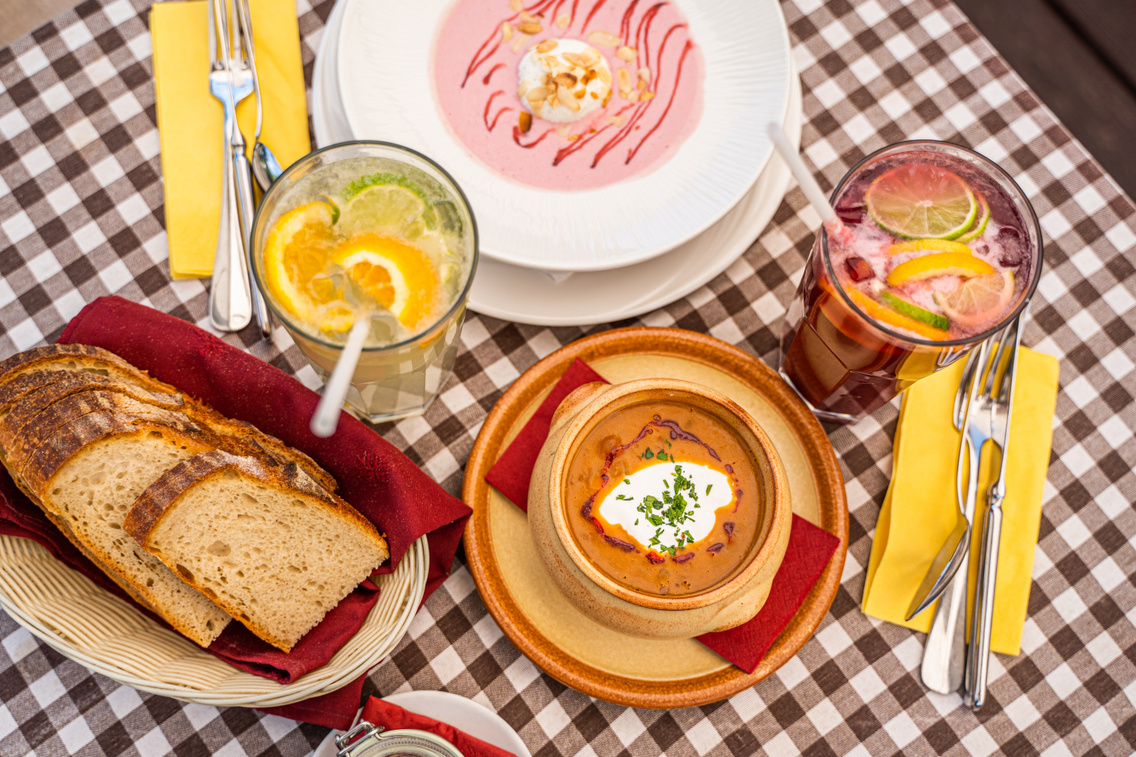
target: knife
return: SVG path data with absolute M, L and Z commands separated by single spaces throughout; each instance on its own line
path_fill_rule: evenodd
M 1012 347 L 996 398 L 982 412 L 989 412 L 991 439 L 997 445 L 1000 455 L 998 478 L 988 491 L 988 501 L 985 515 L 971 626 L 970 644 L 967 650 L 965 680 L 966 702 L 971 709 L 980 709 L 986 701 L 994 595 L 996 587 L 998 559 L 1003 516 L 1002 505 L 1006 495 L 1006 481 L 1009 437 L 1022 328 L 1028 312 L 1028 304 L 1016 322 Z M 991 365 L 990 371 L 997 370 L 999 362 L 996 358 Z M 1005 339 L 999 350 L 1005 345 Z

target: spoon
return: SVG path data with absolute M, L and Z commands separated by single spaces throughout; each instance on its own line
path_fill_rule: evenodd
M 283 169 L 278 159 L 268 146 L 257 138 L 253 147 L 252 170 L 255 178 L 262 191 L 266 191 L 279 177 L 283 173 Z
M 906 620 L 910 620 L 935 602 L 946 589 L 969 553 L 971 518 L 966 511 L 967 500 L 961 486 L 961 478 L 958 478 L 957 490 L 958 510 L 956 523 L 931 564 L 923 581 L 909 604 Z M 964 431 L 960 448 L 958 465 L 960 470 L 965 456 L 970 448 L 966 434 L 964 422 L 965 414 L 969 403 L 965 401 L 972 383 L 971 378 L 980 364 L 984 365 L 988 346 L 984 344 L 968 354 L 953 408 L 953 421 L 955 428 Z M 977 475 L 976 462 L 971 454 L 970 478 L 976 481 Z

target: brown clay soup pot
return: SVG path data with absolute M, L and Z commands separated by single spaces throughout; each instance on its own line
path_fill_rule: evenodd
M 735 627 L 751 619 L 762 608 L 786 551 L 792 521 L 788 483 L 779 458 L 768 436 L 745 410 L 723 394 L 691 382 L 674 379 L 642 379 L 617 385 L 587 384 L 569 395 L 554 414 L 549 434 L 533 469 L 528 504 L 530 531 L 544 568 L 562 594 L 587 616 L 618 631 L 647 638 L 687 638 Z

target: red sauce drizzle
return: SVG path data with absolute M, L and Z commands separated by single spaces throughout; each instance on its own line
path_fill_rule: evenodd
M 647 35 L 654 18 L 662 7 L 667 4 L 664 2 L 660 2 L 648 10 L 640 20 L 636 33 L 635 46 L 637 50 L 642 50 L 643 58 L 643 66 L 649 68 L 650 64 L 649 47 L 649 42 Z
M 498 63 L 492 67 L 482 80 L 483 84 L 488 85 L 493 74 L 498 70 L 506 67 L 504 63 Z M 498 93 L 494 93 L 494 97 L 495 95 Z
M 586 17 L 583 25 L 581 28 L 582 33 L 586 31 L 589 23 L 596 13 L 605 4 L 606 0 L 598 0 Z
M 622 17 L 620 28 L 620 38 L 623 40 L 628 40 L 628 36 L 630 29 L 630 19 L 639 1 L 640 0 L 633 0 Z
M 617 111 L 615 115 L 622 115 L 632 108 L 635 112 L 598 150 L 591 164 L 594 169 L 604 157 L 639 127 L 639 123 L 653 103 L 653 99 L 646 102 L 629 103 Z M 663 6 L 667 5 L 666 1 L 653 4 L 640 18 L 636 26 L 634 45 L 642 59 L 644 67 L 650 68 L 650 31 L 656 16 Z M 628 151 L 625 164 L 629 163 L 664 122 L 675 99 L 687 54 L 694 46 L 688 38 L 680 56 L 675 75 L 675 81 L 666 107 L 660 117 L 634 148 Z M 496 54 L 501 46 L 499 24 L 479 48 L 471 60 L 462 83 L 463 89 L 472 74 Z M 553 161 L 554 166 L 581 150 L 610 129 L 613 124 L 607 124 L 590 134 L 583 135 L 557 152 Z M 546 23 L 552 23 L 566 0 L 539 0 L 524 11 L 534 16 L 551 8 L 551 17 Z M 680 23 L 668 29 L 658 50 L 659 71 L 654 72 L 653 92 L 658 92 L 663 75 L 661 64 L 667 44 L 672 34 L 688 25 Z M 621 20 L 620 37 L 630 46 L 630 30 L 639 0 L 632 0 Z M 512 109 L 507 107 L 497 112 L 491 121 L 489 117 L 492 101 L 504 91 L 499 90 L 492 93 L 487 101 L 483 115 L 483 121 L 488 131 L 492 131 L 501 116 Z M 545 139 L 554 129 L 547 130 L 531 142 L 522 143 L 520 128 L 513 126 L 513 140 L 519 146 L 530 150 Z M 597 0 L 588 13 L 581 28 L 582 35 L 595 15 L 606 4 L 607 0 Z M 492 66 L 481 81 L 487 86 L 495 72 L 508 66 L 499 62 Z M 576 16 L 579 0 L 572 0 L 571 13 L 574 22 Z M 500 22 L 513 22 L 520 14 L 514 14 Z
M 647 133 L 635 148 L 629 151 L 625 163 L 626 164 L 630 162 L 638 151 L 643 145 L 656 131 L 668 114 L 675 97 L 677 90 L 683 67 L 687 54 L 693 46 L 691 41 L 687 40 L 680 58 L 676 75 L 675 87 L 672 91 L 666 107 L 658 122 Z
M 493 125 L 491 125 L 488 118 L 490 109 L 495 98 L 500 95 L 504 94 L 503 90 L 499 90 L 492 93 L 486 102 L 486 103 L 483 113 L 483 121 L 488 131 L 492 131 Z M 495 126 L 496 120 L 495 118 L 493 123 Z
M 543 133 L 535 140 L 527 144 L 520 141 L 521 137 L 521 133 L 518 126 L 513 126 L 513 138 L 515 143 L 519 146 L 526 149 L 530 149 L 534 147 L 538 144 L 550 134 L 554 132 L 554 129 L 547 130 Z

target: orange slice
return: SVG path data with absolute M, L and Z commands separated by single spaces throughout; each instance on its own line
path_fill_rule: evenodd
M 352 320 L 350 309 L 337 302 L 339 294 L 324 278 L 315 278 L 325 271 L 334 246 L 332 231 L 334 208 L 328 203 L 316 201 L 298 207 L 280 217 L 269 231 L 262 255 L 265 284 L 268 294 L 275 303 L 301 321 L 324 331 L 339 332 L 350 327 Z
M 343 267 L 354 282 L 381 307 L 389 311 L 407 328 L 413 328 L 433 313 L 440 297 L 437 271 L 431 260 L 419 249 L 400 240 L 376 234 L 363 234 L 345 243 L 336 250 L 332 260 Z
M 954 291 L 946 294 L 934 293 L 935 301 L 952 321 L 963 326 L 974 327 L 997 317 L 1006 310 L 1014 291 L 1014 277 L 1011 270 L 967 279 Z
M 969 278 L 993 273 L 995 269 L 988 263 L 968 253 L 944 252 L 921 256 L 904 262 L 896 266 L 888 275 L 887 283 L 892 286 L 899 286 L 911 282 L 920 281 L 944 275 L 953 275 Z
M 914 333 L 928 340 L 939 341 L 948 337 L 947 333 L 895 311 L 876 301 L 856 289 L 845 289 L 847 293 L 854 303 L 866 314 L 875 321 Z
M 895 255 L 904 253 L 930 251 L 949 252 L 961 254 L 972 254 L 971 248 L 960 242 L 949 240 L 919 239 L 893 244 L 888 250 L 891 255 Z

